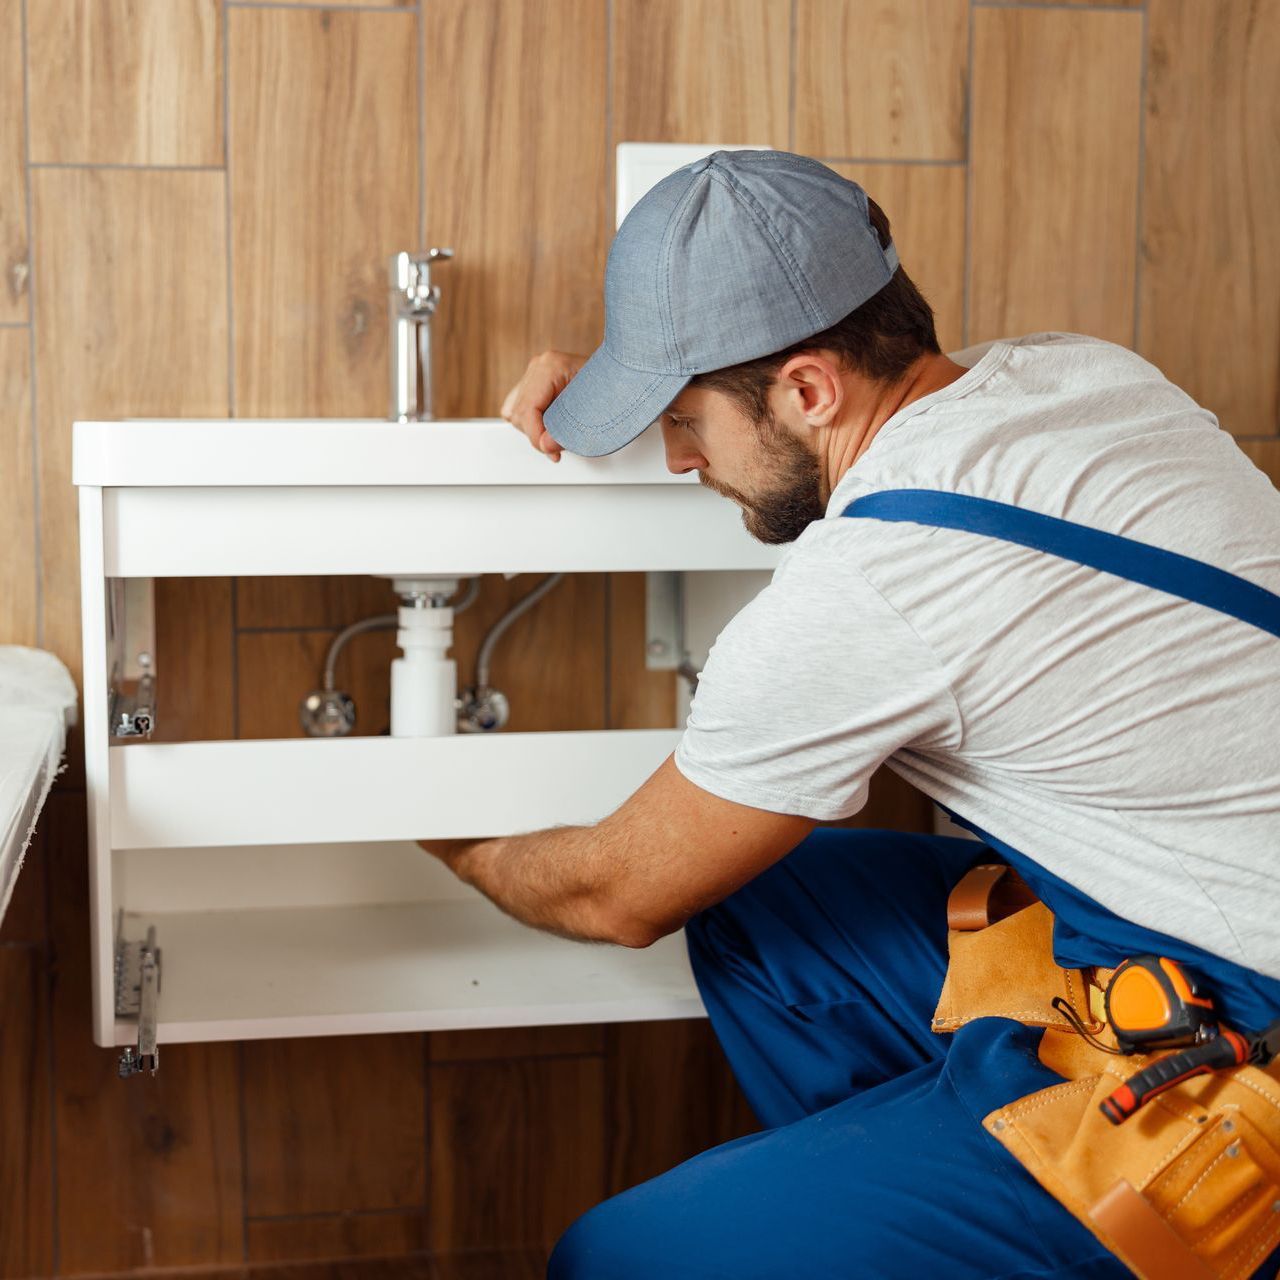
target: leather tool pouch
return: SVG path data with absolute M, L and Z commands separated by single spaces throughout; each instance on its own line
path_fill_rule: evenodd
M 935 1030 L 953 1029 L 976 1017 L 999 1016 L 1047 1027 L 1039 1051 L 1042 1062 L 1068 1079 L 991 1112 L 983 1125 L 1041 1184 L 1144 1280 L 1245 1280 L 1280 1242 L 1280 1078 L 1251 1065 L 1192 1079 L 1158 1096 L 1122 1125 L 1111 1125 L 1098 1106 L 1118 1085 L 1153 1059 L 1140 1055 L 1112 1056 L 1087 1044 L 1050 1005 L 1055 994 L 1068 999 L 1085 1024 L 1099 1030 L 1089 1008 L 1087 974 L 1060 969 L 1052 960 L 1052 914 L 1038 902 L 972 931 L 952 929 L 949 970 L 934 1021 Z

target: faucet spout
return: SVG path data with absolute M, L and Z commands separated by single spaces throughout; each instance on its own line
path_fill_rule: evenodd
M 401 423 L 432 420 L 433 400 L 430 324 L 440 302 L 441 288 L 430 280 L 432 264 L 453 258 L 453 249 L 434 247 L 422 254 L 398 253 L 389 258 L 390 386 L 389 420 Z

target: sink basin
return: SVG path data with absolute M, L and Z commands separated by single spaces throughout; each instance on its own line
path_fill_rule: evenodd
M 454 420 L 400 425 L 378 420 L 237 420 L 78 422 L 74 428 L 73 480 L 82 490 L 82 525 L 93 526 L 100 502 L 104 568 L 107 577 L 199 576 L 229 574 L 376 574 L 461 576 L 489 572 L 769 569 L 779 554 L 746 535 L 736 506 L 698 484 L 696 474 L 672 475 L 666 468 L 660 433 L 651 429 L 618 453 L 600 459 L 565 455 L 558 464 L 537 453 L 517 430 L 501 419 Z

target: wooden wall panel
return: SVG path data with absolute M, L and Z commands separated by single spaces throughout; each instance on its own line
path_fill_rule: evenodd
M 76 418 L 142 416 L 224 417 L 227 413 L 227 339 L 224 177 L 216 172 L 73 169 L 46 169 L 33 172 L 34 224 L 40 251 L 35 283 L 38 320 L 36 350 L 44 641 L 77 674 L 80 668 L 78 524 L 75 493 L 70 483 L 71 425 Z
M 891 5 L 878 0 L 798 0 L 796 19 L 795 150 L 811 155 L 868 159 L 964 160 L 969 8 L 967 0 L 898 0 Z
M 903 268 L 933 306 L 940 345 L 945 352 L 963 347 L 963 300 L 965 261 L 965 210 L 966 176 L 963 166 L 835 163 L 831 168 L 862 185 L 887 215 Z
M 238 416 L 384 416 L 387 408 L 386 260 L 392 253 L 416 247 L 418 219 L 417 79 L 414 13 L 236 8 L 229 15 L 230 168 L 235 329 L 235 409 Z
M 116 1074 L 117 1051 L 96 1047 L 91 1038 L 86 816 L 83 793 L 54 792 L 42 818 L 50 859 L 51 934 L 55 960 L 53 1003 L 57 1193 L 56 1224 L 62 1273 L 101 1272 L 146 1267 L 231 1264 L 242 1258 L 242 1175 L 235 1045 L 163 1045 L 161 1072 L 121 1081 Z
M 325 655 L 336 631 L 286 631 L 241 632 L 236 636 L 238 677 L 236 691 L 238 736 L 245 739 L 302 737 L 298 705 L 307 694 L 320 687 Z M 392 630 L 358 636 L 347 646 L 339 660 L 336 675 L 337 687 L 353 698 L 357 709 L 356 735 L 366 736 L 389 732 L 390 719 L 389 692 L 391 660 L 398 654 Z
M 509 731 L 543 731 L 605 728 L 605 574 L 570 574 L 500 639 L 494 651 L 490 683 L 505 693 L 510 704 Z M 460 687 L 472 684 L 474 659 L 484 636 L 499 616 L 543 581 L 540 575 L 521 575 L 509 581 L 497 575 L 486 575 L 476 604 L 456 619 L 454 652 L 458 665 Z
M 1269 476 L 1275 486 L 1280 487 L 1280 439 L 1241 439 L 1239 443 L 1244 452 L 1257 467 Z
M 26 327 L 0 328 L 0 472 L 5 478 L 3 503 L 0 507 L 0 642 L 33 645 L 37 642 L 36 563 L 36 521 L 33 483 L 30 333 Z
M 12 1 L 0 6 L 0 190 L 5 194 L 0 203 L 0 308 L 0 323 L 19 323 L 28 320 L 29 253 L 26 198 L 25 133 L 23 90 L 22 6 Z M 0 399 L 0 405 L 8 405 L 7 399 Z
M 974 14 L 971 259 L 967 340 L 971 342 L 1047 329 L 1077 331 L 1127 344 L 1132 343 L 1142 18 L 1136 13 L 978 8 Z
M 1280 432 L 1280 116 L 1280 6 L 1263 0 L 1153 0 L 1149 7 L 1143 214 L 1141 236 L 1139 351 L 1221 420 L 1226 429 L 1246 435 Z
M 599 1057 L 563 1057 L 491 1063 L 435 1064 L 430 1073 L 430 1199 L 428 1215 L 432 1247 L 441 1251 L 550 1245 L 575 1218 L 605 1195 L 604 1066 Z
M 4 1209 L 0 1215 L 0 1277 L 13 1278 L 51 1275 L 53 1270 L 53 1184 L 50 1119 L 49 1036 L 45 950 L 39 946 L 0 945 L 0 1139 L 0 1193 Z M 24 867 L 22 876 L 29 876 L 32 869 Z
M 790 3 L 786 0 L 616 0 L 613 6 L 614 140 L 741 144 L 786 148 L 789 130 L 789 89 Z
M 250 577 L 237 580 L 237 623 L 242 628 L 283 627 L 306 628 L 329 627 L 339 628 L 359 619 L 381 613 L 394 612 L 397 600 L 390 581 L 370 576 L 310 576 L 296 578 L 274 577 Z
M 231 580 L 226 578 L 160 579 L 155 582 L 157 707 L 155 741 L 179 741 L 223 739 L 233 737 L 235 704 L 234 645 L 231 623 Z
M 646 668 L 646 576 L 642 573 L 616 573 L 609 575 L 608 672 L 608 727 L 622 729 L 663 728 L 676 726 L 676 674 L 671 671 L 651 671 Z
M 424 1044 L 420 1034 L 267 1040 L 243 1046 L 246 1186 L 246 1210 L 250 1217 L 421 1208 L 425 1199 Z
M 412 9 L 418 5 L 419 0 L 335 0 L 329 0 L 329 3 L 348 8 L 365 8 L 382 9 L 395 8 Z M 319 0 L 234 0 L 235 3 L 247 6 L 262 5 L 273 5 L 279 7 L 291 5 L 303 5 L 315 8 Z
M 248 1219 L 246 1223 L 246 1258 L 252 1264 L 289 1262 L 299 1260 L 400 1257 L 419 1252 L 425 1248 L 426 1222 L 423 1210 L 384 1212 L 347 1212 L 289 1218 Z M 356 1275 L 359 1280 L 371 1280 L 362 1265 Z M 290 1275 L 288 1280 L 308 1280 L 303 1276 Z
M 438 272 L 444 298 L 436 322 L 437 413 L 443 416 L 493 415 L 533 354 L 547 347 L 586 352 L 598 343 L 602 330 L 602 285 L 607 221 L 600 197 L 609 180 L 605 138 L 605 7 L 602 0 L 559 0 L 553 4 L 527 4 L 517 0 L 433 0 L 425 9 L 423 59 L 426 99 L 426 243 L 454 247 L 457 257 Z
M 36 162 L 172 165 L 219 165 L 223 164 L 221 0 L 38 0 L 28 4 L 31 132 L 31 159 Z
M 733 1077 L 706 1019 L 624 1024 L 612 1028 L 608 1095 L 611 1133 L 609 1187 L 611 1195 L 660 1174 L 693 1155 L 759 1128 Z
M 429 1057 L 432 1062 L 460 1062 L 502 1059 L 601 1053 L 605 1046 L 605 1027 L 593 1024 L 519 1027 L 436 1032 L 429 1036 Z

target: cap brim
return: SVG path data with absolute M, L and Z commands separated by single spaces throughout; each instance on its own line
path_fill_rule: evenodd
M 602 456 L 616 451 L 640 435 L 670 404 L 691 379 L 692 375 L 671 375 L 633 369 L 616 361 L 602 344 L 546 410 L 543 419 L 547 431 L 564 449 L 583 456 Z

